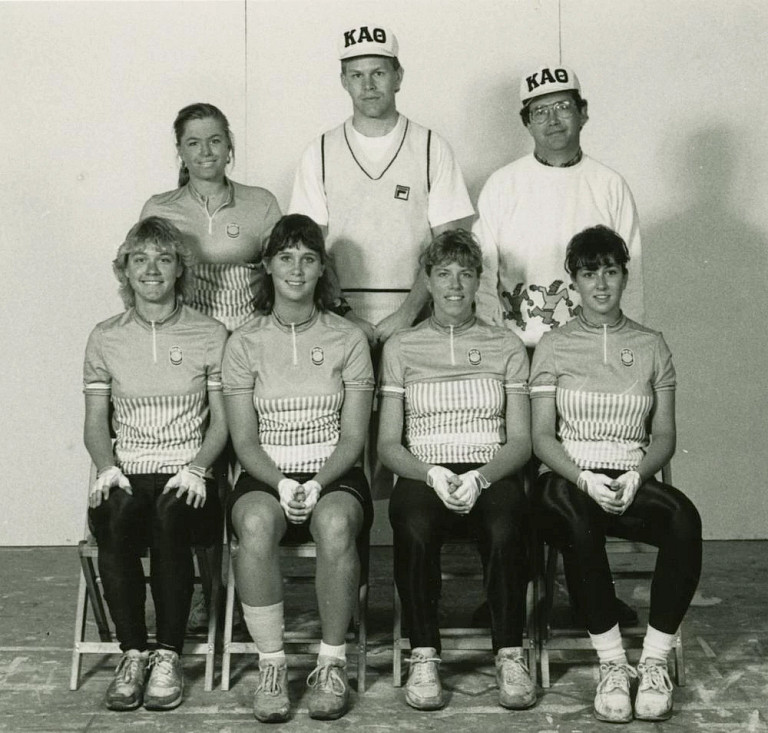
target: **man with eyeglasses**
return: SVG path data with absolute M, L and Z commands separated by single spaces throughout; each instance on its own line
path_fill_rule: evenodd
M 581 131 L 588 119 L 587 101 L 582 98 L 579 80 L 573 70 L 560 64 L 536 68 L 522 78 L 520 88 L 522 121 L 534 141 L 534 151 L 494 172 L 483 187 L 478 202 L 479 217 L 473 228 L 483 247 L 484 269 L 477 298 L 479 315 L 488 321 L 505 323 L 532 349 L 546 331 L 564 324 L 576 314 L 579 301 L 564 267 L 565 249 L 572 236 L 587 227 L 602 224 L 616 230 L 627 243 L 632 263 L 633 277 L 629 280 L 622 302 L 624 313 L 641 323 L 643 319 L 643 298 L 640 233 L 636 207 L 629 187 L 619 174 L 583 153 L 580 144 Z
M 622 312 L 642 324 L 644 318 L 640 230 L 633 194 L 620 174 L 581 152 L 580 134 L 588 119 L 587 100 L 582 98 L 579 80 L 571 68 L 560 65 L 538 66 L 522 77 L 520 87 L 521 119 L 534 141 L 534 151 L 494 172 L 483 187 L 478 202 L 478 217 L 473 229 L 481 244 L 485 264 L 477 297 L 478 315 L 490 322 L 506 324 L 524 341 L 530 356 L 544 333 L 569 321 L 579 311 L 579 296 L 571 286 L 564 264 L 567 245 L 573 236 L 587 227 L 603 224 L 616 231 L 627 244 L 633 268 L 622 299 Z M 620 626 L 634 626 L 638 620 L 636 611 L 617 599 Z M 485 609 L 478 609 L 476 616 L 481 621 Z

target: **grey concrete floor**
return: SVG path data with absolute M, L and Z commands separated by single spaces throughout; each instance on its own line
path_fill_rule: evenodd
M 636 721 L 622 727 L 596 722 L 590 713 L 597 668 L 591 656 L 555 660 L 552 688 L 540 691 L 537 707 L 525 712 L 508 712 L 497 706 L 492 660 L 480 652 L 445 654 L 441 674 L 450 698 L 445 710 L 424 714 L 408 709 L 391 679 L 391 561 L 389 548 L 373 548 L 370 624 L 369 689 L 362 697 L 353 693 L 353 708 L 346 717 L 332 724 L 309 720 L 303 699 L 304 679 L 310 668 L 293 666 L 289 686 L 296 710 L 290 722 L 271 729 L 285 731 L 343 730 L 368 731 L 522 731 L 534 733 L 586 733 L 603 730 L 748 732 L 768 731 L 768 586 L 768 542 L 706 542 L 703 579 L 686 621 L 687 686 L 675 690 L 675 714 L 670 721 L 655 724 Z M 102 699 L 117 657 L 87 656 L 79 691 L 68 691 L 78 570 L 75 548 L 1 548 L 0 553 L 0 731 L 16 732 L 113 731 L 147 731 L 232 733 L 260 728 L 250 713 L 251 699 L 257 676 L 253 658 L 238 657 L 231 691 L 204 692 L 202 660 L 185 657 L 186 691 L 184 705 L 169 713 L 112 713 L 103 708 Z M 479 597 L 478 588 L 465 585 L 458 591 L 444 590 L 458 623 L 466 622 Z M 647 608 L 648 589 L 633 583 L 618 590 L 635 607 Z M 288 612 L 312 618 L 307 598 L 287 597 Z

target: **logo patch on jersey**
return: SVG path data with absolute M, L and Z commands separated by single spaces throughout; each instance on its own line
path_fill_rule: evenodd
M 231 238 L 237 238 L 240 233 L 240 226 L 236 223 L 232 222 L 227 224 L 226 229 L 226 234 Z
M 324 353 L 322 348 L 317 346 L 312 348 L 310 355 L 312 363 L 317 366 L 323 365 L 324 361 Z
M 623 348 L 620 353 L 620 357 L 621 361 L 624 366 L 629 367 L 633 366 L 634 362 L 634 354 L 632 350 L 628 348 Z
M 474 366 L 480 365 L 482 359 L 481 354 L 479 350 L 473 348 L 468 351 L 468 359 L 470 363 Z
M 396 185 L 395 193 L 394 198 L 405 201 L 409 200 L 410 187 L 401 185 Z
M 182 363 L 183 357 L 182 349 L 178 346 L 172 346 L 169 352 L 169 358 L 171 363 L 176 366 L 180 365 Z

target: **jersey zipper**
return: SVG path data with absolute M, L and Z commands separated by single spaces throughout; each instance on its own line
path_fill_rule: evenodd
M 153 358 L 154 363 L 157 363 L 157 351 L 156 334 L 155 321 L 151 321 L 152 336 L 152 340 Z
M 295 325 L 291 323 L 292 342 L 293 348 L 293 364 L 294 366 L 298 365 L 297 348 L 296 338 Z
M 449 325 L 450 333 L 450 338 L 451 360 L 451 364 L 455 366 L 456 364 L 454 346 L 454 325 Z
M 603 364 L 607 366 L 607 324 L 603 324 Z

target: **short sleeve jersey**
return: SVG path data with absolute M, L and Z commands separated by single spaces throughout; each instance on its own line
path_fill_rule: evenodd
M 596 326 L 589 324 L 580 315 L 566 325 L 543 336 L 534 354 L 530 380 L 531 398 L 553 397 L 556 401 L 558 437 L 569 457 L 582 469 L 603 469 L 632 470 L 639 464 L 650 442 L 647 424 L 658 392 L 676 389 L 676 377 L 670 351 L 661 334 L 622 316 L 616 324 Z
M 173 191 L 153 196 L 142 208 L 141 219 L 152 215 L 164 217 L 174 223 L 183 234 L 196 260 L 193 272 L 193 293 L 188 305 L 220 321 L 231 331 L 254 316 L 253 299 L 257 281 L 256 264 L 260 258 L 267 238 L 281 214 L 276 198 L 265 189 L 227 181 L 229 189 L 228 198 L 210 215 L 205 200 L 190 183 Z
M 233 333 L 226 348 L 223 366 L 224 395 L 251 394 L 258 420 L 260 445 L 283 473 L 316 473 L 334 451 L 340 437 L 340 418 L 346 392 L 355 390 L 372 391 L 374 386 L 372 365 L 366 337 L 360 329 L 347 320 L 329 312 L 315 312 L 309 321 L 296 325 L 282 323 L 273 315 L 260 315 Z
M 475 318 L 464 326 L 446 327 L 431 318 L 414 327 L 396 333 L 385 344 L 382 363 L 381 396 L 404 400 L 406 446 L 415 457 L 427 463 L 488 463 L 506 440 L 506 396 L 514 394 L 527 395 L 528 358 L 521 340 L 507 329 L 491 326 Z
M 132 308 L 97 325 L 90 334 L 86 348 L 84 368 L 84 393 L 110 397 L 114 407 L 114 423 L 116 434 L 115 454 L 117 462 L 125 474 L 174 472 L 190 463 L 201 447 L 209 413 L 207 392 L 222 390 L 221 364 L 227 333 L 223 324 L 182 304 L 163 322 L 147 322 Z

